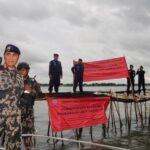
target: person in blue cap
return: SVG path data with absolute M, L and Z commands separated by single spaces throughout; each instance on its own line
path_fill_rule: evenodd
M 57 59 L 59 59 L 59 55 L 55 53 L 54 55 L 54 59 L 53 60 L 49 62 L 49 80 L 50 78 L 49 85 L 49 91 L 51 94 L 53 90 L 53 86 L 56 93 L 57 93 L 59 92 L 60 80 L 62 77 L 62 67 L 61 62 Z
M 73 84 L 73 91 L 75 94 L 76 90 L 76 89 L 79 83 L 79 89 L 82 94 L 83 90 L 83 78 L 84 70 L 84 66 L 82 62 L 82 59 L 78 59 L 78 63 L 74 65 L 71 69 L 71 70 L 73 74 L 74 79 Z
M 10 44 L 8 44 L 5 49 L 4 54 L 4 66 L 3 64 L 1 68 L 0 66 L 0 136 L 2 136 L 4 132 L 5 134 L 4 146 L 6 150 L 21 150 L 21 117 L 20 102 L 20 98 L 23 92 L 24 86 L 23 78 L 22 77 L 18 72 L 16 68 L 16 65 L 18 61 L 20 56 L 20 52 L 19 48 L 14 45 Z
M 145 69 L 144 71 L 143 66 L 139 66 L 141 67 L 138 69 L 136 74 L 138 75 L 138 92 L 140 96 L 141 91 L 141 87 L 142 85 L 144 95 L 146 95 L 145 82 Z
M 129 77 L 127 79 L 127 95 L 129 95 L 130 91 L 130 86 L 132 90 L 132 94 L 134 94 L 135 90 L 134 91 L 135 82 L 135 78 L 134 80 L 136 73 L 135 75 L 135 70 L 133 68 L 135 67 L 132 65 L 130 65 L 130 69 L 128 71 Z

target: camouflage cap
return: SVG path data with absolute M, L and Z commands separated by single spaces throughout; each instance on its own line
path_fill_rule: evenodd
M 21 70 L 22 68 L 27 69 L 29 70 L 30 68 L 29 64 L 25 62 L 20 62 L 17 67 L 17 70 Z
M 10 44 L 6 45 L 6 47 L 4 53 L 5 54 L 7 52 L 14 52 L 20 55 L 21 52 L 20 52 L 19 48 L 14 45 Z

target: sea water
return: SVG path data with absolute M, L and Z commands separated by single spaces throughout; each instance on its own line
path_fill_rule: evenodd
M 90 128 L 91 127 L 84 128 L 83 130 L 82 137 L 80 140 L 84 141 L 100 143 L 101 144 L 109 145 L 117 147 L 125 148 L 133 150 L 150 150 L 150 131 L 148 127 L 146 125 L 143 130 L 139 125 L 137 125 L 135 120 L 135 116 L 133 116 L 132 127 L 130 131 L 129 132 L 128 128 L 124 125 L 120 131 L 120 126 L 118 117 L 116 117 L 116 130 L 110 127 L 108 131 L 107 133 L 106 131 L 106 137 L 103 137 L 102 126 L 103 125 L 98 125 L 93 127 L 92 131 L 93 131 L 92 135 L 94 136 L 91 139 Z M 35 116 L 35 127 L 36 131 L 35 134 L 38 135 L 46 136 L 48 128 L 49 120 L 48 112 L 47 103 L 46 101 L 36 101 L 35 104 L 34 108 Z M 59 150 L 77 150 L 79 149 L 78 144 L 71 142 L 64 142 L 64 144 L 62 147 L 62 143 L 60 140 L 54 147 L 53 140 L 49 140 L 48 142 L 46 137 L 37 137 L 34 139 L 35 143 L 34 147 L 31 149 L 36 150 L 54 150 L 52 149 Z M 126 90 L 126 86 L 86 86 L 85 88 L 84 86 L 84 91 L 113 91 L 111 92 L 120 91 L 124 91 Z M 72 139 L 76 139 L 76 134 L 75 130 L 67 130 L 63 132 L 63 137 L 65 138 Z M 95 150 L 107 150 L 106 148 L 102 148 L 93 146 L 86 144 L 82 144 L 81 147 L 82 149 Z M 72 87 L 68 86 L 61 86 L 60 88 L 60 92 L 72 92 Z M 123 118 L 124 123 L 125 124 L 125 119 L 122 111 L 124 106 L 125 105 L 121 103 L 120 105 L 119 103 L 120 109 L 121 118 Z M 48 87 L 45 86 L 41 88 L 43 92 L 48 92 Z M 24 147 L 22 143 L 22 150 L 24 150 Z M 58 133 L 57 136 L 60 137 L 60 133 Z M 145 87 L 149 90 L 150 87 Z M 108 117 L 108 110 L 106 113 Z M 50 131 L 50 134 L 52 137 L 51 133 Z
M 138 124 L 137 126 L 135 121 L 131 122 L 133 123 L 131 130 L 129 131 L 126 126 L 123 126 L 122 130 L 120 130 L 119 120 L 120 119 L 116 118 L 116 125 L 117 127 L 116 132 L 114 129 L 110 128 L 108 132 L 106 133 L 106 137 L 103 137 L 102 131 L 102 127 L 103 126 L 99 125 L 93 127 L 93 139 L 91 139 L 90 131 L 90 127 L 84 128 L 81 140 L 85 141 L 102 143 L 103 144 L 119 147 L 126 148 L 133 150 L 150 150 L 150 132 L 147 126 L 143 130 Z M 47 103 L 46 101 L 36 101 L 35 104 L 34 108 L 35 114 L 35 122 L 36 134 L 41 135 L 47 135 L 48 126 L 49 120 L 48 112 Z M 79 149 L 77 144 L 72 142 L 64 142 L 64 146 L 62 146 L 62 142 L 60 140 L 54 147 L 53 143 L 53 139 L 48 142 L 47 143 L 47 138 L 41 137 L 37 137 L 35 147 L 32 149 L 37 150 L 48 150 L 52 149 L 61 150 L 77 150 Z M 126 86 L 92 86 L 94 87 L 88 86 L 90 87 L 84 87 L 84 91 L 124 91 L 126 90 Z M 66 138 L 71 139 L 75 139 L 76 137 L 75 130 L 68 130 L 63 132 L 63 137 Z M 102 148 L 84 144 L 83 146 L 82 144 L 82 149 L 95 150 L 107 150 L 106 148 Z M 72 87 L 68 87 L 62 86 L 60 88 L 60 92 L 70 92 L 72 91 Z M 43 92 L 48 92 L 48 87 L 42 87 Z M 123 107 L 123 103 L 122 105 L 121 103 L 120 108 Z M 60 137 L 60 133 L 58 133 L 57 136 Z

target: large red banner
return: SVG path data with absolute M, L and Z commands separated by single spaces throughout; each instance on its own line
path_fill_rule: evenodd
M 83 97 L 79 98 L 51 98 L 48 100 L 48 104 L 50 116 L 51 126 L 52 124 L 52 130 L 55 132 L 66 130 L 79 128 L 91 126 L 99 124 L 106 124 L 107 122 L 107 118 L 105 112 L 109 103 L 110 99 L 110 97 Z
M 111 79 L 124 78 L 128 77 L 128 68 L 126 62 L 125 57 L 120 57 L 118 58 L 110 59 L 98 61 L 89 62 L 85 62 L 83 63 L 84 65 L 84 81 L 89 81 L 104 80 Z

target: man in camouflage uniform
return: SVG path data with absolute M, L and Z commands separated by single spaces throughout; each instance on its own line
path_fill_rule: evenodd
M 4 54 L 4 65 L 1 65 L 0 68 L 0 135 L 1 137 L 4 132 L 5 134 L 5 141 L 4 146 L 6 150 L 20 150 L 21 140 L 21 112 L 19 107 L 20 103 L 20 96 L 22 95 L 24 86 L 23 79 L 19 74 L 17 71 L 15 66 L 20 56 L 20 52 L 19 48 L 13 45 L 8 44 L 5 49 Z
M 22 134 L 34 134 L 35 129 L 34 126 L 34 109 L 33 109 L 35 98 L 41 94 L 42 93 L 39 85 L 34 78 L 30 78 L 28 74 L 30 69 L 29 64 L 25 62 L 22 62 L 18 64 L 17 68 L 20 74 L 23 76 L 24 80 L 24 92 L 21 99 L 21 112 L 22 130 Z M 33 144 L 31 136 L 25 136 L 27 137 L 23 137 L 24 147 L 25 145 L 25 150 L 31 150 Z

